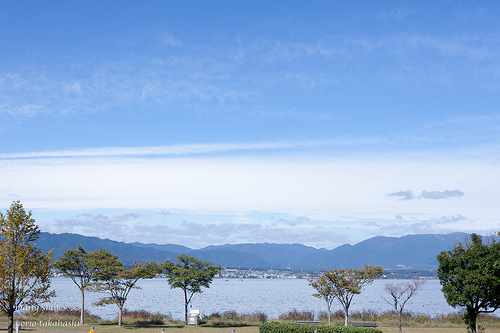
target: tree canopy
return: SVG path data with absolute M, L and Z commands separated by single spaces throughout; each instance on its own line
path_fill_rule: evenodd
M 471 234 L 470 240 L 458 243 L 454 248 L 448 251 L 441 252 L 437 258 L 439 265 L 437 272 L 439 278 L 442 286 L 442 290 L 447 301 L 453 307 L 465 307 L 464 321 L 467 325 L 468 329 L 475 333 L 477 329 L 476 327 L 477 315 L 483 313 L 493 312 L 500 307 L 500 243 L 494 240 L 490 240 L 488 244 L 483 243 L 482 236 L 475 234 Z
M 4 216 L 0 211 L 0 311 L 8 317 L 8 332 L 13 333 L 13 318 L 15 310 L 24 306 L 35 306 L 48 301 L 55 295 L 53 291 L 49 293 L 50 283 L 50 274 L 52 259 L 52 252 L 43 253 L 34 246 L 40 232 L 30 212 L 26 213 L 20 201 L 14 201 Z
M 140 289 L 136 284 L 139 279 L 154 278 L 159 272 L 159 266 L 153 262 L 140 264 L 135 262 L 133 269 L 125 269 L 122 263 L 115 258 L 111 257 L 111 265 L 108 266 L 109 269 L 105 268 L 98 274 L 97 290 L 107 292 L 110 296 L 101 298 L 98 302 L 94 303 L 97 305 L 115 304 L 119 307 L 118 326 L 122 326 L 122 320 L 123 308 L 129 294 L 132 289 Z
M 325 278 L 324 283 L 328 283 L 328 289 L 325 288 L 324 291 L 330 291 L 332 296 L 339 301 L 344 309 L 345 321 L 345 326 L 348 326 L 349 310 L 354 295 L 361 293 L 362 288 L 368 284 L 372 283 L 374 280 L 382 275 L 384 271 L 381 267 L 376 267 L 373 265 L 365 265 L 359 269 L 347 269 L 325 270 L 322 275 Z
M 221 265 L 213 266 L 211 262 L 201 261 L 192 256 L 184 255 L 179 255 L 177 258 L 179 262 L 175 263 L 168 261 L 163 264 L 163 268 L 167 273 L 167 279 L 171 288 L 181 288 L 184 293 L 185 323 L 186 325 L 188 322 L 188 305 L 195 293 L 202 293 L 202 287 L 210 288 L 209 287 L 215 275 L 219 273 L 223 268 Z
M 92 283 L 95 279 L 95 267 L 90 266 L 88 261 L 89 253 L 84 250 L 80 245 L 78 248 L 67 250 L 64 255 L 54 262 L 53 267 L 64 275 L 64 277 L 70 277 L 80 290 L 82 296 L 81 300 L 80 323 L 84 325 L 85 301 L 85 291 L 86 291 L 92 288 Z
M 332 284 L 329 283 L 329 279 L 324 275 L 322 275 L 314 279 L 309 280 L 309 284 L 318 292 L 313 294 L 313 296 L 321 299 L 325 300 L 327 306 L 328 318 L 328 325 L 331 325 L 331 307 L 334 300 L 336 299 Z

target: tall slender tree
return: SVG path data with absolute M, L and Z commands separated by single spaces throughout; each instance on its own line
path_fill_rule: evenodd
M 31 212 L 26 213 L 20 201 L 14 201 L 4 215 L 0 211 L 0 311 L 8 317 L 8 332 L 12 333 L 14 312 L 24 306 L 37 306 L 42 303 L 47 302 L 56 294 L 50 290 L 50 274 L 52 259 L 52 251 L 44 253 L 34 245 L 39 235 L 39 231 Z
M 177 258 L 179 262 L 175 263 L 168 261 L 163 264 L 163 270 L 166 270 L 167 274 L 167 278 L 171 288 L 181 288 L 184 293 L 185 324 L 188 325 L 188 305 L 195 293 L 202 293 L 202 287 L 210 288 L 209 287 L 215 275 L 219 273 L 224 268 L 218 265 L 214 266 L 211 262 L 201 261 L 194 257 L 183 254 L 178 256 Z
M 85 292 L 92 289 L 93 284 L 92 283 L 95 279 L 95 274 L 96 268 L 89 265 L 88 258 L 89 253 L 85 251 L 84 247 L 79 246 L 78 248 L 67 250 L 64 255 L 54 262 L 53 267 L 60 272 L 64 274 L 65 277 L 69 277 L 77 286 L 81 293 L 81 304 L 80 323 L 84 325 L 85 301 Z
M 327 278 L 323 275 L 322 275 L 314 279 L 309 280 L 309 284 L 315 289 L 316 289 L 317 293 L 314 293 L 313 296 L 321 299 L 325 300 L 327 306 L 328 318 L 328 325 L 331 326 L 331 308 L 332 304 L 335 299 L 334 289 Z

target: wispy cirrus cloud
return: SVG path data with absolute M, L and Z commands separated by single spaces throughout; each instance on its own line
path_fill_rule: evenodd
M 18 67 L 0 71 L 0 114 L 28 117 L 45 114 L 61 114 L 101 112 L 115 108 L 126 108 L 131 105 L 164 110 L 173 105 L 180 107 L 186 112 L 193 109 L 200 113 L 209 104 L 220 109 L 237 102 L 261 101 L 268 88 L 285 85 L 286 89 L 294 89 L 349 86 L 354 82 L 362 84 L 375 78 L 393 84 L 394 76 L 408 83 L 458 81 L 465 78 L 477 84 L 498 86 L 496 79 L 499 70 L 495 60 L 500 53 L 497 36 L 461 35 L 452 37 L 435 35 L 389 33 L 379 37 L 356 37 L 348 35 L 325 35 L 311 41 L 281 40 L 272 38 L 249 40 L 243 44 L 238 42 L 237 38 L 223 45 L 183 45 L 181 56 L 175 52 L 145 55 L 132 48 L 130 57 L 112 57 L 96 62 L 99 52 L 91 49 L 83 51 L 86 56 L 81 56 L 71 62 L 64 61 L 56 54 L 51 55 L 60 61 L 52 63 L 48 60 L 35 66 Z M 160 49 L 178 48 L 181 43 L 179 37 L 169 32 L 159 33 L 156 43 Z M 370 59 L 378 56 L 393 60 L 384 62 L 383 72 L 367 71 L 362 63 L 372 67 Z M 317 59 L 326 65 L 320 68 L 303 70 L 301 64 L 308 59 Z M 450 62 L 458 64 L 461 69 L 459 74 L 453 66 L 448 67 L 443 65 Z M 345 66 L 347 62 L 352 70 L 345 72 L 338 65 Z M 287 70 L 270 70 L 269 64 Z M 67 50 L 67 58 L 75 50 Z M 242 60 L 234 61 L 235 54 Z M 427 56 L 429 51 L 434 53 L 432 57 Z M 110 47 L 122 48 L 121 44 Z
M 161 146 L 127 147 L 111 147 L 93 148 L 73 149 L 53 151 L 43 151 L 23 153 L 0 154 L 0 159 L 12 159 L 66 157 L 101 157 L 124 156 L 148 156 L 159 155 L 166 156 L 206 154 L 245 151 L 264 151 L 296 149 L 308 149 L 333 147 L 374 145 L 384 143 L 384 140 L 370 140 L 355 139 L 351 140 L 315 140 L 293 141 L 256 142 L 252 143 L 224 143 L 192 144 Z

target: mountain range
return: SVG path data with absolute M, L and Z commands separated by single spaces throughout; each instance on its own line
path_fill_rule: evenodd
M 119 256 L 119 259 L 125 263 L 156 261 L 156 262 L 175 261 L 177 256 L 181 254 L 187 254 L 228 268 L 265 269 L 287 269 L 294 270 L 315 271 L 323 269 L 358 268 L 366 264 L 380 266 L 385 269 L 407 268 L 417 270 L 434 270 L 438 268 L 437 255 L 441 252 L 451 249 L 457 242 L 465 239 L 470 235 L 465 233 L 439 234 L 421 234 L 398 237 L 389 237 L 379 236 L 368 239 L 354 245 L 346 244 L 331 250 L 315 248 L 299 244 L 276 244 L 268 243 L 246 244 L 230 244 L 211 246 L 200 249 L 192 249 L 188 247 L 172 244 L 136 243 L 127 243 L 69 233 L 57 234 L 41 232 L 36 245 L 43 251 L 53 250 L 53 258 L 57 258 L 63 255 L 66 250 L 81 246 L 88 252 L 103 249 Z

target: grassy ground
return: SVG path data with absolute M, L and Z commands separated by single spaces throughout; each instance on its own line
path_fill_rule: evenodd
M 127 332 L 150 333 L 160 333 L 162 328 L 167 333 L 232 333 L 234 329 L 234 333 L 258 333 L 258 326 L 218 327 L 196 326 L 172 326 L 138 327 L 127 324 L 121 327 L 114 324 L 93 324 L 95 333 L 112 333 Z M 80 332 L 89 332 L 91 325 L 85 325 L 70 327 L 51 327 L 43 326 L 27 327 L 21 330 L 21 332 L 34 332 L 57 333 Z M 407 327 L 403 326 L 403 332 L 408 333 L 466 333 L 466 326 L 458 327 Z M 388 327 L 380 326 L 379 328 L 385 333 L 398 333 L 398 327 L 394 326 Z M 500 328 L 492 328 L 486 327 L 484 333 L 500 333 Z M 0 324 L 0 332 L 6 331 L 6 326 L 3 320 Z
M 310 312 L 303 312 L 293 311 L 282 315 L 277 319 L 269 319 L 265 314 L 255 313 L 250 315 L 238 314 L 232 311 L 221 313 L 215 313 L 205 318 L 199 326 L 184 326 L 183 322 L 173 320 L 168 316 L 148 313 L 144 311 L 125 311 L 123 319 L 124 326 L 118 327 L 116 319 L 112 321 L 102 320 L 97 317 L 86 314 L 86 325 L 79 325 L 79 311 L 70 312 L 66 311 L 60 312 L 45 311 L 45 312 L 30 313 L 14 318 L 23 324 L 21 332 L 42 332 L 49 333 L 88 332 L 93 325 L 95 333 L 107 332 L 112 333 L 125 332 L 160 333 L 163 328 L 165 333 L 234 333 L 254 333 L 258 333 L 258 325 L 263 322 L 270 321 L 282 321 L 293 322 L 297 320 L 314 320 L 314 314 Z M 466 329 L 459 315 L 444 316 L 437 318 L 407 314 L 403 319 L 403 332 L 408 333 L 465 333 Z M 377 321 L 381 330 L 385 333 L 398 333 L 398 319 L 393 313 L 377 314 L 370 311 L 365 311 L 361 313 L 356 313 L 350 318 L 354 321 Z M 484 333 L 500 333 L 500 319 L 490 316 L 480 316 L 478 324 L 485 327 Z M 344 322 L 342 313 L 335 313 L 332 317 L 332 325 L 342 326 Z M 0 332 L 6 331 L 7 323 L 7 318 L 0 316 Z M 318 316 L 323 324 L 327 324 L 327 319 L 323 313 Z
M 88 332 L 93 325 L 95 333 L 108 332 L 108 333 L 129 332 L 150 333 L 154 332 L 159 333 L 163 328 L 165 333 L 232 333 L 234 329 L 234 333 L 258 333 L 258 326 L 218 327 L 196 326 L 166 326 L 166 325 L 151 327 L 137 327 L 134 325 L 125 324 L 121 328 L 116 325 L 88 324 L 69 327 L 45 326 L 41 325 L 21 328 L 21 331 L 28 332 L 64 333 L 73 332 Z M 448 327 L 403 327 L 403 332 L 412 333 L 466 333 L 465 326 L 452 328 Z M 387 333 L 398 333 L 398 326 L 390 327 L 386 327 L 382 326 L 378 328 Z M 491 333 L 500 333 L 500 328 L 486 328 L 484 332 Z M 6 323 L 0 323 L 0 332 L 6 331 Z

